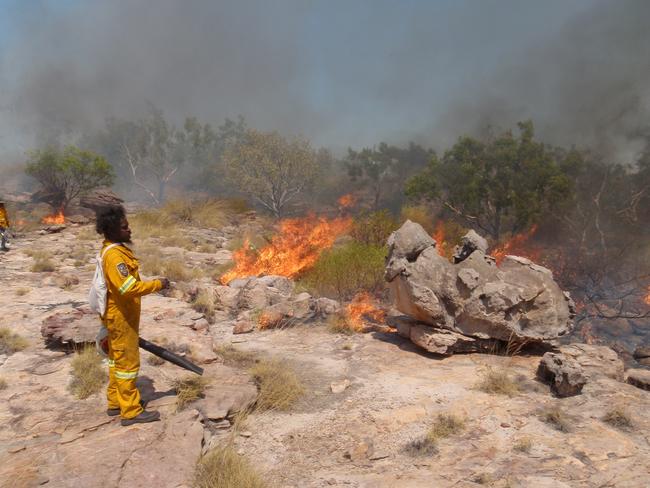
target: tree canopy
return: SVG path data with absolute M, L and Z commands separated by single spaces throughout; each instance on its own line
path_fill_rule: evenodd
M 489 235 L 496 241 L 506 232 L 519 232 L 539 220 L 544 213 L 559 208 L 571 198 L 574 188 L 570 173 L 580 166 L 582 159 L 578 151 L 564 151 L 547 146 L 534 140 L 533 122 L 518 123 L 519 133 L 516 137 L 511 131 L 487 141 L 478 140 L 471 137 L 461 137 L 452 148 L 445 152 L 441 159 L 434 155 L 426 169 L 409 180 L 406 187 L 407 195 L 413 198 L 435 199 L 453 213 Z
M 250 129 L 239 143 L 230 145 L 225 151 L 223 159 L 228 179 L 243 192 L 248 194 L 279 218 L 284 215 L 289 204 L 312 183 L 318 171 L 316 155 L 308 141 L 300 138 L 288 140 L 276 132 L 265 133 Z
M 50 148 L 31 152 L 26 168 L 26 173 L 38 180 L 41 186 L 42 199 L 57 209 L 66 209 L 71 201 L 92 189 L 101 186 L 110 186 L 114 178 L 113 170 L 109 163 L 102 157 L 90 151 L 82 150 L 74 146 L 68 146 L 61 150 Z

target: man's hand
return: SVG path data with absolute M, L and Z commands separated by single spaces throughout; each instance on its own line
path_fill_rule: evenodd
M 162 277 L 164 278 L 159 278 L 159 282 L 160 281 L 162 285 L 162 289 L 168 289 L 170 286 L 170 281 L 168 278 Z

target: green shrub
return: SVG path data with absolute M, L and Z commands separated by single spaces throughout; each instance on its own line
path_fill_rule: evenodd
M 311 291 L 323 296 L 332 296 L 341 300 L 351 299 L 356 293 L 362 290 L 373 292 L 381 289 L 384 285 L 383 277 L 386 251 L 384 247 L 354 242 L 350 242 L 340 247 L 331 249 L 322 253 L 314 267 L 305 274 L 302 281 Z
M 398 224 L 388 210 L 380 210 L 380 211 L 363 214 L 356 218 L 350 235 L 357 241 L 367 245 L 380 246 L 384 246 L 390 234 L 398 228 Z

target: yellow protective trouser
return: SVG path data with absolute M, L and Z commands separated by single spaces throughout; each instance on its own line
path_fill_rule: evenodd
M 140 404 L 140 394 L 136 386 L 136 381 L 140 365 L 139 344 L 138 346 L 139 333 L 124 320 L 117 318 L 106 320 L 108 331 L 109 382 L 107 390 L 108 409 L 120 409 L 121 418 L 129 419 L 138 415 L 144 410 Z

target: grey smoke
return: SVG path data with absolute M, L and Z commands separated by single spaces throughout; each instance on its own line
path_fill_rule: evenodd
M 442 150 L 462 133 L 477 133 L 490 124 L 500 128 L 512 128 L 518 119 L 533 118 L 541 136 L 553 143 L 589 145 L 623 158 L 639 150 L 639 134 L 648 129 L 650 74 L 650 3 L 644 0 L 523 2 L 510 0 L 441 2 L 339 1 L 243 0 L 238 2 L 155 0 L 70 1 L 66 2 L 24 2 L 35 6 L 10 13 L 13 34 L 0 43 L 0 154 L 21 152 L 54 137 L 73 139 L 80 130 L 100 125 L 106 116 L 137 117 L 151 101 L 178 123 L 189 114 L 217 124 L 242 113 L 252 127 L 306 135 L 316 144 L 340 148 L 375 144 L 383 140 L 399 143 L 413 138 Z

